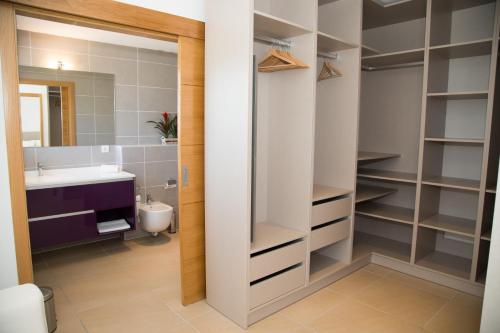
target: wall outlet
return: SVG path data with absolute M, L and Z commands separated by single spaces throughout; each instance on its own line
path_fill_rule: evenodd
M 109 145 L 102 145 L 101 148 L 101 153 L 109 153 Z

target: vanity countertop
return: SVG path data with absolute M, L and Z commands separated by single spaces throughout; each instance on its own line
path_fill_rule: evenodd
M 96 167 L 68 168 L 64 169 L 55 169 L 43 170 L 43 175 L 39 176 L 37 171 L 25 171 L 25 186 L 26 190 L 31 190 L 47 188 L 62 187 L 70 186 L 91 184 L 131 180 L 135 179 L 135 175 L 124 171 L 108 171 L 98 166 Z

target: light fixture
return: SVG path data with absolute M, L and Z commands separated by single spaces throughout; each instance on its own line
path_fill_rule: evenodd
M 381 6 L 385 8 L 388 7 L 392 6 L 397 5 L 411 1 L 413 0 L 372 0 L 372 1 Z
M 64 63 L 62 61 L 58 61 L 57 64 L 57 69 L 59 70 L 63 70 L 64 68 Z

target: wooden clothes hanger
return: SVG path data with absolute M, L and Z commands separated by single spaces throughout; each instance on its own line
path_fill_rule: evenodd
M 321 81 L 324 80 L 343 76 L 342 72 L 331 63 L 327 60 L 324 60 L 323 66 L 318 77 L 317 81 Z
M 259 72 L 271 72 L 287 70 L 296 69 L 302 69 L 310 67 L 298 59 L 294 57 L 287 51 L 279 50 L 273 47 L 269 51 L 265 58 L 259 63 L 258 68 Z

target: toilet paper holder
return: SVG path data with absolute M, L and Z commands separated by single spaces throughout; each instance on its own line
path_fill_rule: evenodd
M 164 187 L 164 189 L 169 189 L 176 188 L 177 186 L 177 180 L 172 178 L 169 178 L 165 184 Z

